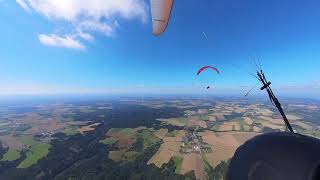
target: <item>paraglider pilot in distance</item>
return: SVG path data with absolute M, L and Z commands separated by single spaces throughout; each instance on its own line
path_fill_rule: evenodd
M 216 72 L 218 73 L 216 74 L 220 74 L 219 68 L 218 70 L 216 67 L 210 66 L 205 66 L 201 68 L 197 71 L 197 76 L 198 76 L 205 70 L 210 69 Z M 206 88 L 207 90 L 211 88 L 212 87 L 208 86 Z

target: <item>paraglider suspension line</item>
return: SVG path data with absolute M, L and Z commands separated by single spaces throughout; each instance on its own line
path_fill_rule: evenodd
M 281 104 L 274 94 L 270 86 L 271 84 L 272 83 L 267 81 L 265 76 L 262 70 L 260 68 L 260 71 L 257 71 L 257 76 L 259 77 L 259 81 L 264 85 L 260 88 L 261 91 L 266 90 L 269 96 L 271 102 L 273 103 L 280 113 L 286 125 L 287 129 L 291 130 L 289 131 L 293 133 L 295 133 L 294 132 L 284 112 Z

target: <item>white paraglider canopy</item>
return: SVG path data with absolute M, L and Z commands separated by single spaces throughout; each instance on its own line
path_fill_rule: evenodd
M 150 0 L 151 6 L 151 10 L 153 26 L 153 34 L 158 36 L 159 35 L 165 31 L 167 26 L 170 19 L 171 10 L 173 5 L 173 0 Z

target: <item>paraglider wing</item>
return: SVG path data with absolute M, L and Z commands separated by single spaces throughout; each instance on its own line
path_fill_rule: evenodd
M 150 0 L 151 6 L 151 10 L 153 26 L 153 34 L 158 36 L 159 35 L 165 31 L 169 21 L 170 20 L 170 16 L 173 3 L 173 0 Z
M 215 71 L 219 74 L 220 74 L 220 72 L 217 68 L 210 66 L 205 66 L 201 68 L 200 68 L 197 73 L 197 75 L 201 74 L 204 70 L 209 69 L 211 69 Z

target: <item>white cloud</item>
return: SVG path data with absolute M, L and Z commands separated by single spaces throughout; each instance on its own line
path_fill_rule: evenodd
M 55 47 L 59 47 L 75 49 L 81 49 L 81 50 L 85 49 L 84 45 L 83 45 L 76 39 L 72 37 L 68 36 L 63 37 L 52 34 L 47 35 L 45 34 L 40 34 L 38 37 L 41 43 L 45 45 Z
M 103 17 L 108 19 L 113 17 L 114 15 L 118 15 L 125 18 L 130 19 L 136 17 L 140 17 L 143 21 L 146 17 L 144 1 L 140 0 L 78 0 L 69 0 L 65 1 L 57 0 L 21 0 L 28 3 L 33 9 L 42 14 L 50 18 L 58 18 L 63 19 L 69 21 L 74 21 L 78 19 L 83 17 L 87 17 L 95 19 L 99 19 Z
M 91 41 L 94 39 L 91 33 L 96 32 L 101 33 L 110 38 L 116 31 L 119 25 L 117 20 L 121 18 L 126 20 L 139 19 L 141 22 L 145 22 L 147 18 L 146 7 L 144 0 L 16 0 L 17 4 L 23 8 L 26 12 L 35 12 L 45 17 L 50 21 L 59 25 L 59 29 L 63 28 L 64 34 L 49 35 L 52 37 L 60 37 L 64 36 L 69 38 L 80 45 L 80 40 Z M 69 24 L 65 27 L 62 22 Z M 65 29 L 71 26 L 73 28 Z

